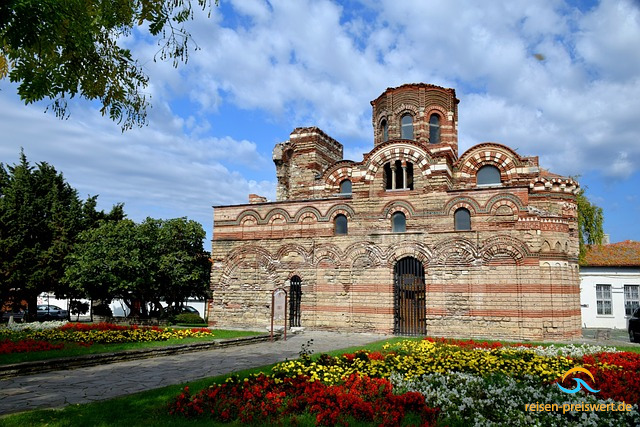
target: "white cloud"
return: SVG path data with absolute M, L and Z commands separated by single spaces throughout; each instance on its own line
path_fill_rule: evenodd
M 4 113 L 0 121 L 0 132 L 3 136 L 0 148 L 0 161 L 9 164 L 17 162 L 21 146 L 31 163 L 45 161 L 56 167 L 84 199 L 89 195 L 99 194 L 100 208 L 108 210 L 113 203 L 125 202 L 125 211 L 135 220 L 143 220 L 146 216 L 167 217 L 187 216 L 202 223 L 210 235 L 212 218 L 211 205 L 247 203 L 247 194 L 255 191 L 271 198 L 275 193 L 274 182 L 249 180 L 240 173 L 240 169 L 265 167 L 270 162 L 257 152 L 256 144 L 246 140 L 236 141 L 229 137 L 193 137 L 183 134 L 180 119 L 159 108 L 152 110 L 149 127 L 122 133 L 117 125 L 100 116 L 94 109 L 74 104 L 71 118 L 64 122 L 49 114 L 43 114 L 39 106 L 24 107 L 14 96 L 0 97 L 0 108 Z M 4 85 L 3 94 L 13 89 Z M 163 125 L 163 120 L 168 117 L 173 119 Z M 229 169 L 235 165 L 237 170 Z
M 640 123 L 637 118 L 640 107 L 640 11 L 633 0 L 603 0 L 587 11 L 562 0 L 539 2 L 508 0 L 480 3 L 472 0 L 436 1 L 382 1 L 336 2 L 324 0 L 235 0 L 213 8 L 211 19 L 198 12 L 188 27 L 201 49 L 176 70 L 170 63 L 152 62 L 159 46 L 140 37 L 127 41 L 149 74 L 152 83 L 147 91 L 153 104 L 150 127 L 121 135 L 118 128 L 92 111 L 73 111 L 70 121 L 60 122 L 36 108 L 24 108 L 1 92 L 0 105 L 6 117 L 0 117 L 1 155 L 16 158 L 19 145 L 24 145 L 30 158 L 48 160 L 91 192 L 114 197 L 125 195 L 145 206 L 166 205 L 177 211 L 199 206 L 209 223 L 210 205 L 244 202 L 249 191 L 273 198 L 275 176 L 270 158 L 274 142 L 285 140 L 295 126 L 318 126 L 345 145 L 345 157 L 358 161 L 373 147 L 370 102 L 388 87 L 414 82 L 425 82 L 455 88 L 461 102 L 459 106 L 460 152 L 487 139 L 506 144 L 524 155 L 539 155 L 541 165 L 558 173 L 576 175 L 592 171 L 620 180 L 635 176 L 640 169 Z M 4 134 L 17 140 L 8 143 Z

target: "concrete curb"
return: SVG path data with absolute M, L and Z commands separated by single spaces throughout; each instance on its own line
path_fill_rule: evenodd
M 123 361 L 156 357 L 191 352 L 246 345 L 270 341 L 270 334 L 254 336 L 215 340 L 203 343 L 196 343 L 155 348 L 86 355 L 70 358 L 62 358 L 18 363 L 0 366 L 0 380 L 25 375 L 78 368 L 119 362 Z M 280 334 L 274 334 L 274 340 L 280 340 Z

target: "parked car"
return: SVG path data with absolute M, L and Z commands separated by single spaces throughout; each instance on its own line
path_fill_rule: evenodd
M 628 320 L 628 330 L 630 342 L 640 342 L 640 308 L 637 308 Z
M 67 310 L 61 309 L 60 307 L 53 305 L 37 305 L 37 321 L 58 320 L 67 320 L 68 316 Z
M 168 307 L 164 307 L 164 311 L 163 316 L 168 316 L 181 314 L 186 313 L 194 314 L 200 316 L 200 314 L 198 310 L 191 306 L 183 306 L 177 307 L 172 306 Z M 153 317 L 159 317 L 161 312 L 157 311 L 153 311 L 149 313 Z
M 12 316 L 15 322 L 20 322 L 24 321 L 24 320 L 26 313 L 25 311 L 20 311 L 16 312 L 3 312 L 2 315 L 2 322 L 8 322 Z

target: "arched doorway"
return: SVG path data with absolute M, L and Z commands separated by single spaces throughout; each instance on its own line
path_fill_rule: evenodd
M 425 275 L 424 268 L 421 262 L 413 257 L 406 257 L 397 261 L 394 270 L 394 333 L 400 335 L 426 335 L 426 298 Z
M 301 327 L 301 322 L 300 320 L 301 316 L 300 308 L 301 302 L 301 297 L 302 293 L 301 288 L 302 280 L 298 275 L 291 277 L 290 281 L 289 294 L 289 321 L 290 327 Z

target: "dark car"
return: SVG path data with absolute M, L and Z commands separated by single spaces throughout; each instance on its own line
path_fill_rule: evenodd
M 181 306 L 177 307 L 173 306 L 169 306 L 164 308 L 163 316 L 171 316 L 179 314 L 187 313 L 194 314 L 200 316 L 200 314 L 198 310 L 191 306 Z M 159 311 L 154 311 L 150 312 L 150 317 L 161 317 Z
M 20 322 L 24 321 L 25 316 L 26 312 L 24 311 L 20 311 L 16 312 L 3 312 L 2 315 L 2 322 L 8 322 L 12 316 L 15 322 Z
M 628 330 L 630 342 L 640 342 L 640 308 L 637 308 L 628 320 Z
M 66 320 L 68 316 L 67 310 L 65 310 L 57 306 L 53 305 L 37 305 L 37 321 L 58 320 Z

